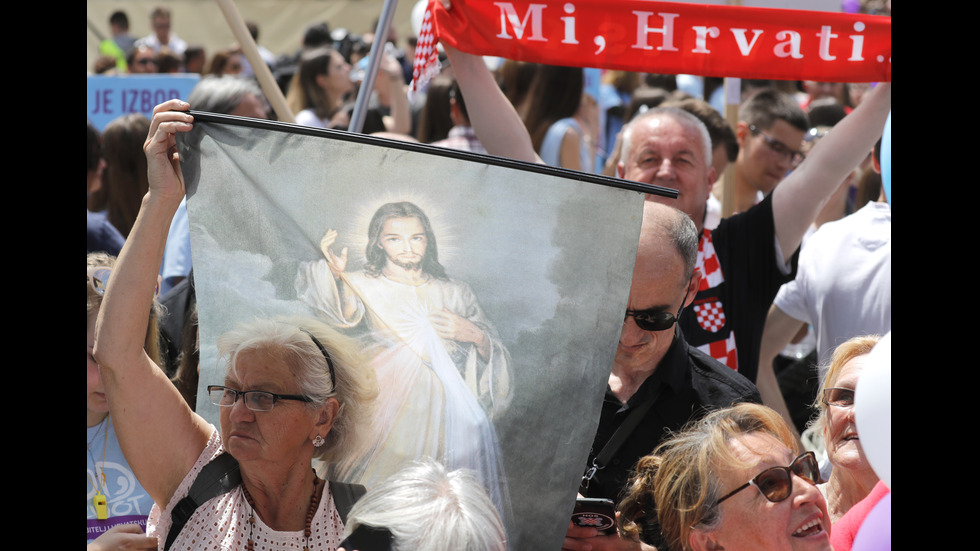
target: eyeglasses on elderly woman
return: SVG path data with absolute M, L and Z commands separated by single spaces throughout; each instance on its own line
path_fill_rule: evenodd
M 253 411 L 271 411 L 278 400 L 291 400 L 307 402 L 313 402 L 310 397 L 302 395 L 280 394 L 257 390 L 241 391 L 218 385 L 209 385 L 207 388 L 212 404 L 222 407 L 232 407 L 237 401 L 239 396 L 242 396 L 246 407 Z
M 718 500 L 718 504 L 751 485 L 757 488 L 760 493 L 769 501 L 775 503 L 786 499 L 792 494 L 792 474 L 796 475 L 815 485 L 819 482 L 820 478 L 819 466 L 813 451 L 800 454 L 789 466 L 781 467 L 773 467 L 765 470 L 749 481 Z

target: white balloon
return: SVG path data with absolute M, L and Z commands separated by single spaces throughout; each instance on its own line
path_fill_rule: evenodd
M 855 391 L 855 419 L 862 448 L 876 474 L 891 489 L 891 331 L 883 336 L 869 354 L 867 363 L 860 376 Z

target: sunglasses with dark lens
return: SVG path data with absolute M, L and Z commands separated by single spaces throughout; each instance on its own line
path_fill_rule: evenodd
M 754 486 L 769 501 L 775 503 L 786 499 L 792 494 L 792 475 L 799 476 L 814 485 L 818 484 L 820 480 L 819 465 L 812 450 L 799 456 L 787 467 L 774 467 L 767 469 L 746 483 L 719 499 L 718 504 L 749 486 Z
M 838 387 L 831 387 L 823 390 L 823 395 L 822 400 L 825 405 L 832 405 L 837 407 L 846 408 L 852 407 L 854 404 L 854 396 L 855 390 L 853 389 Z
M 670 312 L 655 308 L 643 310 L 627 310 L 624 317 L 624 323 L 628 317 L 633 317 L 636 324 L 641 330 L 648 331 L 661 331 L 669 329 L 678 321 L 690 290 L 690 284 L 682 300 L 681 306 L 676 315 Z
M 662 331 L 671 328 L 679 318 L 680 310 L 676 315 L 670 312 L 654 309 L 648 309 L 639 311 L 627 310 L 625 314 L 625 318 L 633 317 L 636 324 L 639 328 L 645 331 Z

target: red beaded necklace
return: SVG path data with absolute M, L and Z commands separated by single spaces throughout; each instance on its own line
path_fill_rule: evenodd
M 314 472 L 314 478 L 313 493 L 311 500 L 310 507 L 307 514 L 304 531 L 305 542 L 304 551 L 310 551 L 310 543 L 312 521 L 318 507 L 321 495 L 317 490 L 320 480 Z M 245 498 L 250 507 L 250 512 L 248 520 L 249 526 L 249 534 L 246 551 L 254 551 L 254 545 L 252 537 L 252 530 L 255 523 L 255 505 L 252 497 L 243 482 L 241 486 Z

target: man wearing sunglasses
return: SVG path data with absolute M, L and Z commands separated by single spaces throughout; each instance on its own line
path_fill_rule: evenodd
M 708 411 L 742 402 L 762 402 L 758 390 L 749 380 L 695 347 L 688 346 L 680 327 L 675 323 L 683 310 L 691 304 L 701 279 L 701 272 L 695 268 L 698 248 L 698 232 L 692 220 L 679 209 L 648 201 L 644 205 L 644 214 L 628 305 L 593 444 L 580 493 L 587 497 L 602 497 L 617 501 L 636 461 L 653 450 L 668 434 Z M 571 527 L 566 535 L 567 540 L 590 538 L 592 529 Z
M 805 157 L 801 151 L 804 135 L 810 127 L 808 118 L 795 99 L 786 94 L 771 88 L 762 88 L 747 98 L 740 107 L 736 133 L 739 149 L 734 168 L 734 212 L 744 212 L 767 196 Z
M 674 199 L 651 194 L 645 199 L 675 207 L 689 215 L 700 232 L 701 246 L 698 263 L 705 281 L 698 289 L 692 307 L 687 308 L 681 320 L 686 340 L 755 382 L 762 331 L 770 303 L 781 285 L 794 277 L 794 257 L 809 226 L 847 174 L 860 163 L 881 134 L 891 106 L 891 83 L 882 81 L 807 157 L 761 203 L 742 213 L 723 219 L 715 230 L 704 229 L 709 195 L 717 177 L 711 163 L 711 140 L 704 125 L 694 116 L 675 108 L 656 107 L 633 119 L 621 132 L 621 153 L 616 175 L 624 179 L 676 189 L 679 195 Z M 472 126 L 490 154 L 541 164 L 521 119 L 496 82 L 482 58 L 443 44 L 469 109 Z M 780 398 L 778 386 L 769 393 Z
M 127 66 L 129 74 L 152 74 L 158 72 L 157 55 L 155 51 L 148 46 L 142 45 L 137 45 L 132 49 L 127 57 Z

